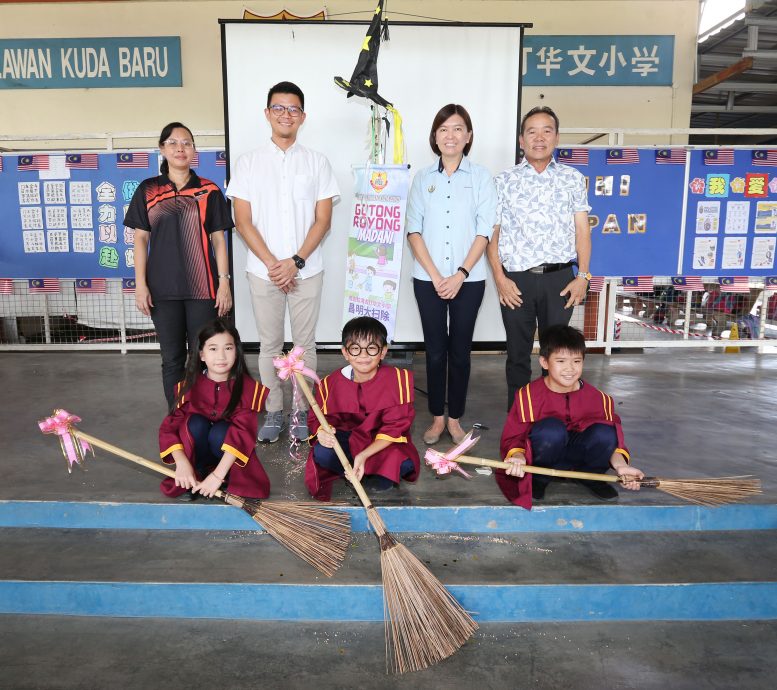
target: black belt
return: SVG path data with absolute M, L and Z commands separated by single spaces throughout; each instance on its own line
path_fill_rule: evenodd
M 538 274 L 549 273 L 560 271 L 577 264 L 575 261 L 564 263 L 547 263 L 527 269 L 530 272 Z

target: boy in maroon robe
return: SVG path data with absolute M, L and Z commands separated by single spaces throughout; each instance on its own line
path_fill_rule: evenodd
M 307 459 L 305 483 L 312 496 L 319 500 L 330 500 L 333 482 L 345 473 L 333 448 L 336 438 L 351 462 L 358 479 L 365 477 L 364 486 L 376 492 L 397 486 L 402 478 L 413 483 L 419 474 L 420 458 L 409 434 L 414 417 L 414 381 L 412 371 L 381 365 L 387 351 L 387 332 L 381 321 L 368 317 L 359 317 L 347 322 L 342 333 L 342 353 L 348 364 L 323 379 L 316 389 L 317 402 L 336 434 L 332 435 L 322 428 L 311 409 L 308 419 L 309 428 L 316 436 Z
M 542 500 L 552 476 L 524 474 L 523 465 L 530 464 L 558 469 L 602 473 L 612 467 L 617 474 L 628 479 L 623 487 L 638 491 L 643 472 L 629 465 L 630 456 L 625 444 L 620 419 L 615 412 L 612 398 L 581 379 L 586 348 L 583 334 L 573 327 L 556 325 L 545 329 L 540 338 L 540 362 L 547 375 L 536 379 L 517 391 L 503 430 L 500 446 L 501 456 L 514 467 L 494 472 L 496 481 L 506 498 L 514 504 L 529 509 L 533 500 Z M 613 484 L 580 479 L 581 484 L 602 500 L 611 500 L 618 496 Z

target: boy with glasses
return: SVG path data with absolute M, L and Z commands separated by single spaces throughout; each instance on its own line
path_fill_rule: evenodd
M 271 359 L 281 354 L 284 342 L 284 319 L 288 307 L 293 343 L 305 349 L 305 364 L 315 371 L 317 362 L 315 336 L 323 282 L 323 262 L 319 246 L 330 227 L 333 203 L 339 196 L 339 190 L 329 162 L 324 155 L 301 146 L 296 140 L 298 131 L 305 120 L 303 92 L 292 82 L 280 82 L 269 89 L 265 117 L 271 128 L 271 138 L 262 147 L 239 157 L 226 192 L 233 204 L 236 228 L 249 250 L 246 269 L 260 344 L 259 369 L 261 378 L 269 390 L 264 424 L 259 431 L 258 441 L 269 443 L 277 441 L 286 424 L 283 408 L 283 391 Z M 292 436 L 300 440 L 308 439 L 306 402 L 294 399 L 290 422 Z
M 330 501 L 333 482 L 345 473 L 334 449 L 336 439 L 351 462 L 358 480 L 365 476 L 364 487 L 376 491 L 383 491 L 398 485 L 401 479 L 414 483 L 419 473 L 420 458 L 409 434 L 414 418 L 414 378 L 410 370 L 381 365 L 387 353 L 387 330 L 381 322 L 371 317 L 359 317 L 349 321 L 343 328 L 341 351 L 348 364 L 323 379 L 316 389 L 317 401 L 335 434 L 323 430 L 313 412 L 309 413 L 308 424 L 316 436 L 307 461 L 305 483 L 312 496 L 321 501 Z

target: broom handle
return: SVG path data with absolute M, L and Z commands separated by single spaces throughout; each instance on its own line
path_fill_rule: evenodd
M 73 429 L 73 434 L 77 437 L 93 445 L 122 458 L 143 466 L 154 471 L 175 479 L 175 471 L 167 467 L 156 462 L 151 461 L 83 432 L 77 429 Z M 224 500 L 225 496 L 221 490 L 217 490 L 214 495 Z
M 599 481 L 617 483 L 621 481 L 619 476 L 615 475 L 593 473 L 565 470 L 558 470 L 539 466 L 525 465 L 523 468 L 526 473 L 545 475 L 550 476 Z M 492 467 L 506 469 L 514 465 L 512 463 L 471 456 L 463 455 L 455 458 L 455 462 L 460 463 Z
M 311 390 L 304 376 L 299 372 L 294 371 L 294 374 L 311 408 L 314 412 L 320 424 L 323 428 L 334 436 L 336 432 L 329 424 L 326 418 L 315 399 Z M 351 483 L 364 506 L 367 510 L 372 507 L 371 500 L 364 490 L 358 479 L 354 475 Z M 339 442 L 335 436 L 334 449 L 344 469 L 351 475 L 353 469 Z

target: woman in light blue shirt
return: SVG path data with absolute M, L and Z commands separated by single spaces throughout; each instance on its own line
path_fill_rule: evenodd
M 408 203 L 406 222 L 408 241 L 415 258 L 413 282 L 425 339 L 429 410 L 434 420 L 423 436 L 424 442 L 430 445 L 436 443 L 446 428 L 457 444 L 465 435 L 459 420 L 464 413 L 470 370 L 470 355 L 476 318 L 485 290 L 486 267 L 483 255 L 492 233 L 496 217 L 496 192 L 490 171 L 467 160 L 473 139 L 472 119 L 462 105 L 448 104 L 437 113 L 432 124 L 429 140 L 432 151 L 440 157 L 435 164 L 419 171 L 413 180 Z M 448 412 L 447 425 L 445 417 L 446 388 Z

